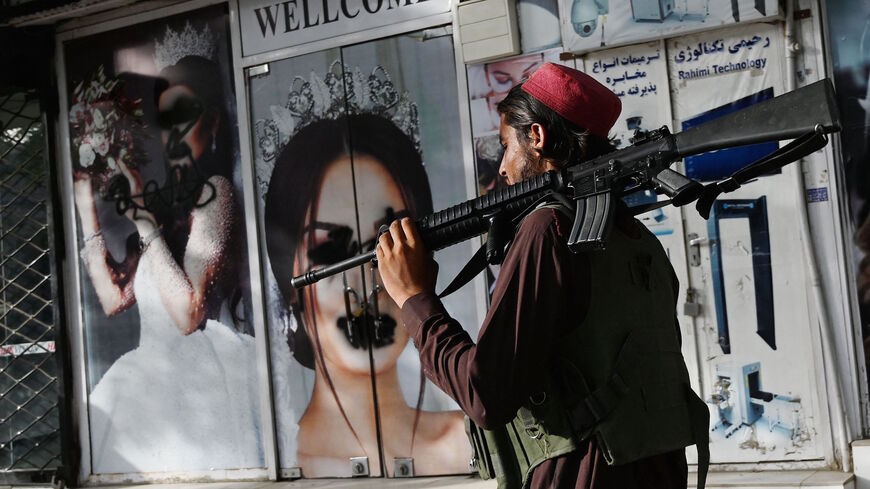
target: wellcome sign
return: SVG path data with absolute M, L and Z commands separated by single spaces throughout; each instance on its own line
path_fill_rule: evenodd
M 286 1 L 240 0 L 240 15 L 243 55 L 247 56 L 302 44 L 418 18 L 450 12 L 449 0 L 292 0 Z

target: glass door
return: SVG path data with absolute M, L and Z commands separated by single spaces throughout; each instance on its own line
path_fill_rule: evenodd
M 417 217 L 470 198 L 465 191 L 452 38 L 442 29 L 408 34 L 342 48 L 332 49 L 271 63 L 268 74 L 249 79 L 254 155 L 259 196 L 259 221 L 265 271 L 280 462 L 282 468 L 301 467 L 302 477 L 397 476 L 467 473 L 470 449 L 464 435 L 463 416 L 454 402 L 423 378 L 417 354 L 402 324 L 401 311 L 378 286 L 378 272 L 369 265 L 334 276 L 297 292 L 289 283 L 292 276 L 373 249 L 378 226 L 404 216 Z M 475 335 L 479 320 L 473 294 L 461 290 L 445 302 L 451 313 Z M 467 243 L 437 253 L 442 287 L 470 257 L 471 248 Z

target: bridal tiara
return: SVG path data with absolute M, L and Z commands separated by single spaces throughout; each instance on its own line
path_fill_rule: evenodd
M 420 150 L 419 122 L 417 105 L 409 99 L 407 92 L 399 93 L 386 69 L 378 64 L 367 76 L 359 67 L 351 69 L 336 59 L 322 77 L 313 71 L 307 80 L 301 76 L 294 77 L 289 89 L 286 102 L 283 106 L 274 105 L 270 107 L 271 118 L 256 120 L 254 130 L 257 143 L 264 162 L 271 162 L 295 134 L 308 125 L 321 120 L 334 120 L 346 114 L 374 114 L 389 120 L 407 136 L 419 154 Z
M 166 67 L 174 65 L 185 56 L 197 56 L 214 61 L 216 46 L 216 38 L 207 23 L 201 30 L 194 28 L 188 20 L 181 32 L 176 32 L 167 25 L 162 42 L 155 39 L 155 51 L 154 58 L 157 69 L 161 70 Z

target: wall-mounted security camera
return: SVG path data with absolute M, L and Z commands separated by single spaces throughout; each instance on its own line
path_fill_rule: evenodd
M 572 25 L 576 33 L 582 37 L 589 37 L 596 31 L 599 15 L 605 15 L 609 13 L 609 0 L 574 0 L 571 12 L 571 19 Z

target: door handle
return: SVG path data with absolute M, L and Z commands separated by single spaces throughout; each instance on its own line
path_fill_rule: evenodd
M 687 233 L 688 242 L 689 266 L 698 267 L 701 265 L 700 246 L 709 242 L 707 237 L 700 236 L 696 233 Z

